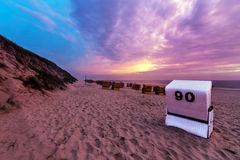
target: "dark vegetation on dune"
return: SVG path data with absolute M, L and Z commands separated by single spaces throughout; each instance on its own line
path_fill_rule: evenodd
M 48 90 L 52 90 L 58 88 L 62 89 L 65 88 L 67 83 L 72 83 L 78 80 L 72 76 L 67 72 L 59 67 L 54 63 L 44 58 L 37 55 L 32 52 L 21 47 L 2 36 L 0 34 L 0 48 L 9 54 L 14 55 L 14 56 L 16 60 L 16 64 L 15 62 L 17 69 L 20 65 L 24 66 L 24 70 L 32 70 L 36 73 L 33 75 L 26 77 L 23 75 L 16 78 L 22 81 L 23 81 L 23 85 L 31 88 L 41 90 L 43 89 Z M 0 63 L 0 68 L 8 67 L 4 64 L 4 63 Z
M 32 76 L 29 76 L 26 78 L 25 79 L 22 77 L 21 76 L 16 78 L 22 81 L 24 86 L 27 87 L 34 89 L 40 90 L 44 89 L 49 90 L 54 90 L 55 88 L 64 89 L 66 86 L 63 80 L 62 80 L 56 76 L 43 71 L 38 71 L 36 75 Z
M 54 63 L 44 58 L 37 55 L 32 52 L 21 47 L 4 37 L 0 35 L 0 112 L 4 111 L 8 111 L 10 109 L 15 108 L 19 108 L 19 104 L 17 99 L 18 95 L 19 84 L 23 90 L 28 89 L 40 90 L 43 94 L 47 90 L 51 91 L 57 89 L 65 89 L 68 84 L 78 80 L 64 70 L 59 67 Z

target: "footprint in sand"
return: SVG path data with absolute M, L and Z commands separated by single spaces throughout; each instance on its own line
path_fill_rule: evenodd
M 119 141 L 120 144 L 123 148 L 125 152 L 128 152 L 129 148 L 126 142 L 124 137 L 121 137 Z
M 86 148 L 86 158 L 84 159 L 89 159 L 92 154 L 93 154 L 94 150 L 93 146 L 89 143 L 87 141 L 85 148 L 86 146 L 85 150 Z
M 97 137 L 95 140 L 95 145 L 98 149 L 99 148 L 101 147 L 101 143 L 99 139 Z
M 87 135 L 86 131 L 82 128 L 80 128 L 80 140 L 84 140 Z
M 105 137 L 104 130 L 103 128 L 99 127 L 98 128 L 98 132 L 100 137 L 103 138 Z
M 144 147 L 139 146 L 139 149 L 142 154 L 148 154 L 148 153 L 147 149 L 143 148 Z
M 144 160 L 138 155 L 133 153 L 129 155 L 131 156 L 134 160 Z
M 79 145 L 78 142 L 75 142 L 72 147 L 71 151 L 72 157 L 74 160 L 78 158 Z
M 117 153 L 115 154 L 114 155 L 115 160 L 126 160 L 125 154 L 124 156 L 122 153 Z
M 134 138 L 133 138 L 129 140 L 131 141 L 130 142 L 135 145 L 138 145 L 138 141 Z
M 89 143 L 86 143 L 86 149 L 87 153 L 88 153 L 92 154 L 94 150 L 93 146 Z
M 117 129 L 113 128 L 110 124 L 109 127 L 112 133 L 113 138 L 116 138 L 118 135 L 116 130 Z

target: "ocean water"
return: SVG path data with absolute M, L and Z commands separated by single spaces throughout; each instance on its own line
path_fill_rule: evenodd
M 212 80 L 213 84 L 213 87 L 216 88 L 234 89 L 240 89 L 240 80 Z M 122 82 L 131 83 L 138 83 L 143 84 L 160 85 L 166 85 L 172 81 L 173 80 L 125 80 Z

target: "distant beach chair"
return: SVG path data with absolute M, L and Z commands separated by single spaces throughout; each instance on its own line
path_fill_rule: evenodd
M 112 86 L 111 89 L 114 90 L 120 90 L 118 89 L 122 88 L 122 83 L 120 82 L 112 82 Z
M 150 85 L 147 85 L 143 84 L 142 92 L 143 94 L 147 93 L 151 93 L 152 92 L 152 88 L 154 88 Z
M 102 88 L 105 89 L 109 89 L 111 85 L 111 82 L 109 81 L 102 81 Z
M 102 85 L 103 81 L 99 80 L 97 80 L 96 83 L 98 85 Z
M 86 78 L 85 82 L 88 83 L 95 83 L 95 81 L 93 80 L 89 80 L 91 79 L 87 80 Z
M 133 84 L 132 87 L 132 89 L 136 90 L 140 90 L 141 88 L 141 84 Z
M 153 91 L 154 91 L 156 95 L 165 95 L 165 87 L 155 86 L 153 87 Z
M 120 88 L 124 88 L 125 84 L 122 82 L 120 82 Z
M 127 87 L 132 87 L 134 85 L 131 83 L 127 83 Z

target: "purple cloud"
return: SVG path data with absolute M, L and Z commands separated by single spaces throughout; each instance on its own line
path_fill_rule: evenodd
M 98 0 L 72 0 L 74 7 L 73 16 L 79 30 L 89 45 L 89 58 L 85 61 L 84 65 L 90 65 L 93 69 L 97 59 L 99 65 L 103 66 L 105 73 L 122 68 L 133 68 L 135 62 L 147 61 L 148 65 L 156 66 L 151 68 L 156 75 L 162 75 L 175 74 L 187 72 L 196 72 L 204 74 L 225 73 L 235 73 L 236 75 L 240 73 L 240 68 L 239 64 L 240 58 L 240 29 L 240 16 L 237 15 L 240 11 L 240 4 L 235 0 L 223 1 L 225 0 L 184 0 L 186 1 L 172 0 L 167 1 L 151 0 L 147 1 L 143 0 L 131 0 L 133 1 L 121 0 L 117 1 L 111 0 L 102 1 Z

